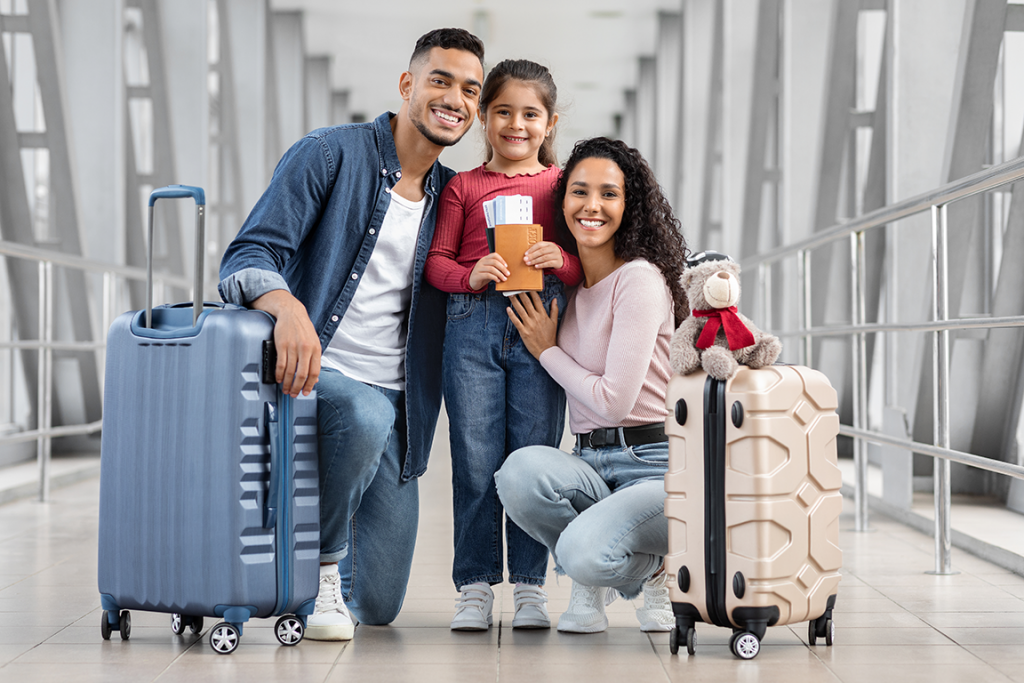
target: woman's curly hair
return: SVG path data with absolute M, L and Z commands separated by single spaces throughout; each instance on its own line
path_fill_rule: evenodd
M 642 258 L 658 267 L 664 277 L 672 295 L 676 327 L 689 315 L 687 299 L 680 281 L 688 250 L 680 225 L 646 161 L 637 150 L 620 141 L 602 137 L 577 141 L 555 187 L 555 218 L 562 245 L 576 246 L 561 209 L 566 195 L 568 179 L 577 164 L 588 158 L 607 159 L 617 164 L 625 179 L 625 208 L 620 226 L 614 236 L 614 249 L 617 256 L 627 261 Z

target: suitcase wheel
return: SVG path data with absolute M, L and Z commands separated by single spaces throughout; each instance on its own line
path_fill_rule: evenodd
M 220 622 L 214 626 L 210 633 L 209 642 L 212 649 L 219 654 L 230 654 L 238 647 L 241 635 L 237 627 L 227 622 Z
M 835 629 L 835 624 L 831 617 L 826 615 L 818 619 L 810 621 L 808 627 L 808 641 L 809 645 L 814 646 L 818 637 L 824 637 L 826 646 L 832 646 L 834 641 Z
M 304 638 L 304 627 L 300 618 L 294 615 L 284 615 L 278 619 L 275 625 L 275 635 L 280 643 L 285 646 L 293 646 L 298 644 Z
M 680 631 L 678 627 L 673 627 L 670 632 L 669 639 L 669 645 L 670 653 L 674 655 L 678 654 L 679 646 L 679 639 Z
M 202 631 L 203 625 L 203 616 L 194 617 L 175 613 L 171 615 L 171 630 L 176 635 L 182 635 L 187 626 L 193 634 L 198 634 Z
M 126 641 L 130 638 L 131 628 L 131 622 L 130 611 L 125 610 L 120 613 L 119 628 L 121 639 Z
M 756 635 L 752 633 L 744 631 L 740 631 L 733 634 L 730 640 L 730 646 L 734 655 L 742 659 L 747 660 L 753 659 L 758 654 L 760 647 L 760 642 Z
M 695 647 L 696 641 L 695 628 L 692 627 L 686 630 L 686 648 L 689 655 L 695 655 Z
M 104 640 L 109 640 L 112 632 L 111 625 L 109 621 L 109 614 L 107 610 L 102 610 L 101 635 Z

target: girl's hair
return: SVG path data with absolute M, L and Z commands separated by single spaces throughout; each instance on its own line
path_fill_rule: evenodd
M 528 60 L 503 60 L 494 66 L 487 75 L 480 96 L 479 107 L 486 117 L 488 107 L 502 91 L 508 82 L 512 80 L 519 81 L 532 86 L 545 108 L 550 120 L 556 114 L 557 89 L 550 71 L 546 67 Z M 538 152 L 538 160 L 543 166 L 558 165 L 554 149 L 555 132 L 553 128 L 551 132 L 544 140 Z M 490 161 L 493 156 L 493 150 L 485 135 L 486 161 Z
M 688 251 L 681 227 L 647 163 L 638 151 L 622 142 L 603 137 L 577 141 L 555 187 L 556 225 L 565 244 L 575 245 L 561 209 L 567 190 L 568 179 L 578 163 L 589 158 L 607 159 L 617 164 L 624 177 L 625 207 L 620 226 L 614 236 L 614 249 L 617 256 L 627 261 L 642 258 L 658 267 L 665 279 L 671 293 L 676 327 L 689 315 L 687 299 L 680 280 Z

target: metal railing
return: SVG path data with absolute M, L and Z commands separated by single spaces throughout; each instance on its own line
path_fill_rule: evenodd
M 800 330 L 792 332 L 780 332 L 778 336 L 800 337 L 800 363 L 811 365 L 812 359 L 812 338 L 826 336 L 852 336 L 853 425 L 841 425 L 840 434 L 854 438 L 855 484 L 855 529 L 863 532 L 868 529 L 867 466 L 866 442 L 894 446 L 935 458 L 933 492 L 935 511 L 936 574 L 951 574 L 950 461 L 1024 480 L 1024 467 L 950 449 L 949 394 L 950 330 L 1024 326 L 1024 316 L 988 318 L 950 319 L 948 310 L 947 241 L 949 204 L 981 193 L 1024 180 L 1024 160 L 1023 156 L 919 195 L 884 207 L 833 226 L 794 243 L 773 249 L 743 261 L 745 270 L 756 266 L 762 316 L 770 309 L 771 264 L 796 256 L 800 294 Z M 866 336 L 871 333 L 901 331 L 932 332 L 934 444 L 928 444 L 892 437 L 867 428 L 867 393 Z M 931 211 L 932 320 L 924 323 L 866 323 L 865 268 L 864 233 L 926 211 Z M 852 324 L 812 327 L 810 256 L 813 249 L 838 242 L 844 238 L 850 241 L 852 284 L 851 288 Z
M 0 240 L 0 256 L 33 261 L 38 264 L 38 288 L 39 295 L 37 339 L 0 342 L 0 349 L 17 350 L 36 350 L 39 354 L 37 366 L 37 382 L 36 428 L 0 437 L 0 445 L 36 441 L 39 473 L 39 500 L 49 500 L 52 438 L 91 434 L 101 430 L 102 421 L 81 424 L 52 426 L 53 387 L 53 351 L 98 351 L 106 348 L 106 334 L 116 314 L 119 280 L 135 280 L 146 283 L 147 269 L 105 263 L 63 253 Z M 102 308 L 100 332 L 92 341 L 72 342 L 54 340 L 54 266 L 102 274 Z M 157 284 L 165 288 L 174 287 L 188 290 L 192 283 L 184 277 L 161 274 L 154 277 Z M 19 329 L 19 335 L 28 333 Z

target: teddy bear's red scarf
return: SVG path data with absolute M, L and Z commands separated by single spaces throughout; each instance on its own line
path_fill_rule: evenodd
M 737 314 L 737 308 L 734 306 L 723 309 L 693 310 L 693 315 L 708 318 L 696 343 L 696 348 L 705 349 L 713 345 L 719 328 L 724 326 L 726 338 L 730 350 L 738 350 L 755 344 L 754 336 L 744 324 Z

